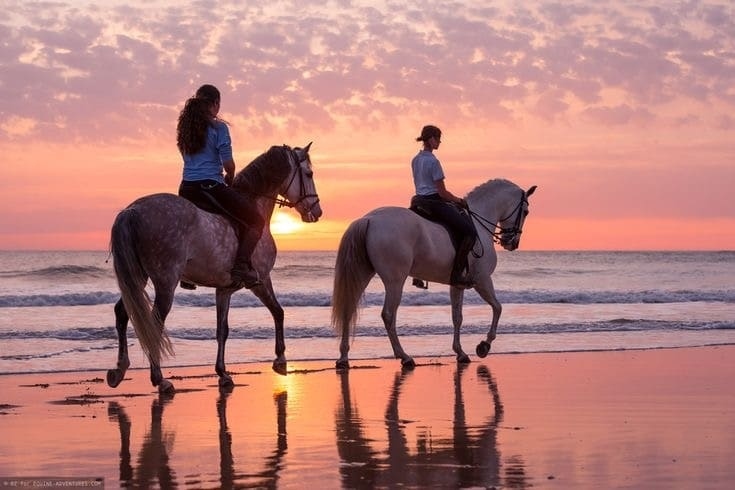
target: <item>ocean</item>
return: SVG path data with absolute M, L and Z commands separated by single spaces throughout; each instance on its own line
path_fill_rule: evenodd
M 493 278 L 503 312 L 490 356 L 518 353 L 645 349 L 735 344 L 735 252 L 622 252 L 498 251 L 498 265 Z M 113 306 L 119 297 L 110 258 L 106 251 L 0 251 L 0 374 L 66 371 L 99 371 L 101 376 L 116 364 L 117 348 Z M 330 325 L 330 302 L 335 251 L 323 252 L 280 252 L 272 274 L 276 294 L 285 310 L 286 355 L 291 367 L 305 360 L 335 360 L 339 357 L 338 340 Z M 408 280 L 398 315 L 398 332 L 405 350 L 414 357 L 453 356 L 448 286 L 431 283 L 428 290 L 414 288 Z M 174 306 L 166 324 L 177 354 L 163 363 L 164 375 L 173 367 L 213 365 L 216 355 L 214 289 L 200 288 L 194 291 L 177 290 Z M 274 357 L 273 323 L 269 313 L 250 292 L 244 290 L 233 295 L 226 364 L 272 361 Z M 380 317 L 383 294 L 382 286 L 376 277 L 368 287 L 349 358 L 353 361 L 393 357 Z M 472 290 L 465 293 L 463 348 L 476 361 L 475 346 L 486 337 L 492 310 Z M 148 368 L 131 325 L 128 334 L 132 368 Z

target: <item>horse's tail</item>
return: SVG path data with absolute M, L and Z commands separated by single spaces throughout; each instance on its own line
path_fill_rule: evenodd
M 366 238 L 370 219 L 362 218 L 353 222 L 346 230 L 340 242 L 335 266 L 331 320 L 332 326 L 337 334 L 343 339 L 348 335 L 354 334 L 355 327 L 358 317 L 358 305 L 370 280 L 375 275 L 375 270 L 368 256 L 366 245 Z
M 159 365 L 162 355 L 173 355 L 173 348 L 162 321 L 153 311 L 151 301 L 145 289 L 148 277 L 139 259 L 137 243 L 139 243 L 137 235 L 140 225 L 140 216 L 134 208 L 126 208 L 117 215 L 111 230 L 110 252 L 113 257 L 113 264 L 123 304 L 133 326 L 142 349 L 152 363 Z

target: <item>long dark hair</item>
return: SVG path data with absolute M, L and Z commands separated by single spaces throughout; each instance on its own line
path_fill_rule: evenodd
M 186 102 L 179 116 L 177 126 L 177 146 L 180 152 L 185 155 L 190 155 L 198 153 L 205 147 L 208 127 L 212 124 L 211 106 L 220 101 L 220 91 L 213 85 L 205 84 L 198 89 L 194 97 L 189 98 Z

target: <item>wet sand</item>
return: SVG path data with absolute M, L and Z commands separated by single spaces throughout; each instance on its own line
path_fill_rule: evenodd
M 637 351 L 495 355 L 459 368 L 452 358 L 416 359 L 419 364 L 411 373 L 402 371 L 397 360 L 353 361 L 350 372 L 335 372 L 332 361 L 291 362 L 287 377 L 274 374 L 268 364 L 230 365 L 236 386 L 226 393 L 219 389 L 211 367 L 163 369 L 178 389 L 174 396 L 159 396 L 149 383 L 147 370 L 131 370 L 119 388 L 111 389 L 104 382 L 105 371 L 0 376 L 0 485 L 53 482 L 101 487 L 273 488 L 468 487 L 523 488 L 735 488 L 735 346 Z

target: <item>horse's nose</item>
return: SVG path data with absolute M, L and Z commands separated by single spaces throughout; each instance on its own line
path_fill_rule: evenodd
M 308 217 L 309 222 L 315 222 L 319 220 L 319 219 L 322 215 L 322 210 L 319 203 L 317 202 L 308 212 L 306 216 Z
M 321 215 L 321 210 L 313 210 L 306 213 L 306 214 L 301 217 L 304 222 L 311 223 L 317 222 Z
M 508 236 L 505 235 L 501 237 L 500 243 L 503 248 L 509 251 L 512 251 L 518 248 L 519 242 L 520 237 L 518 235 L 514 235 Z

